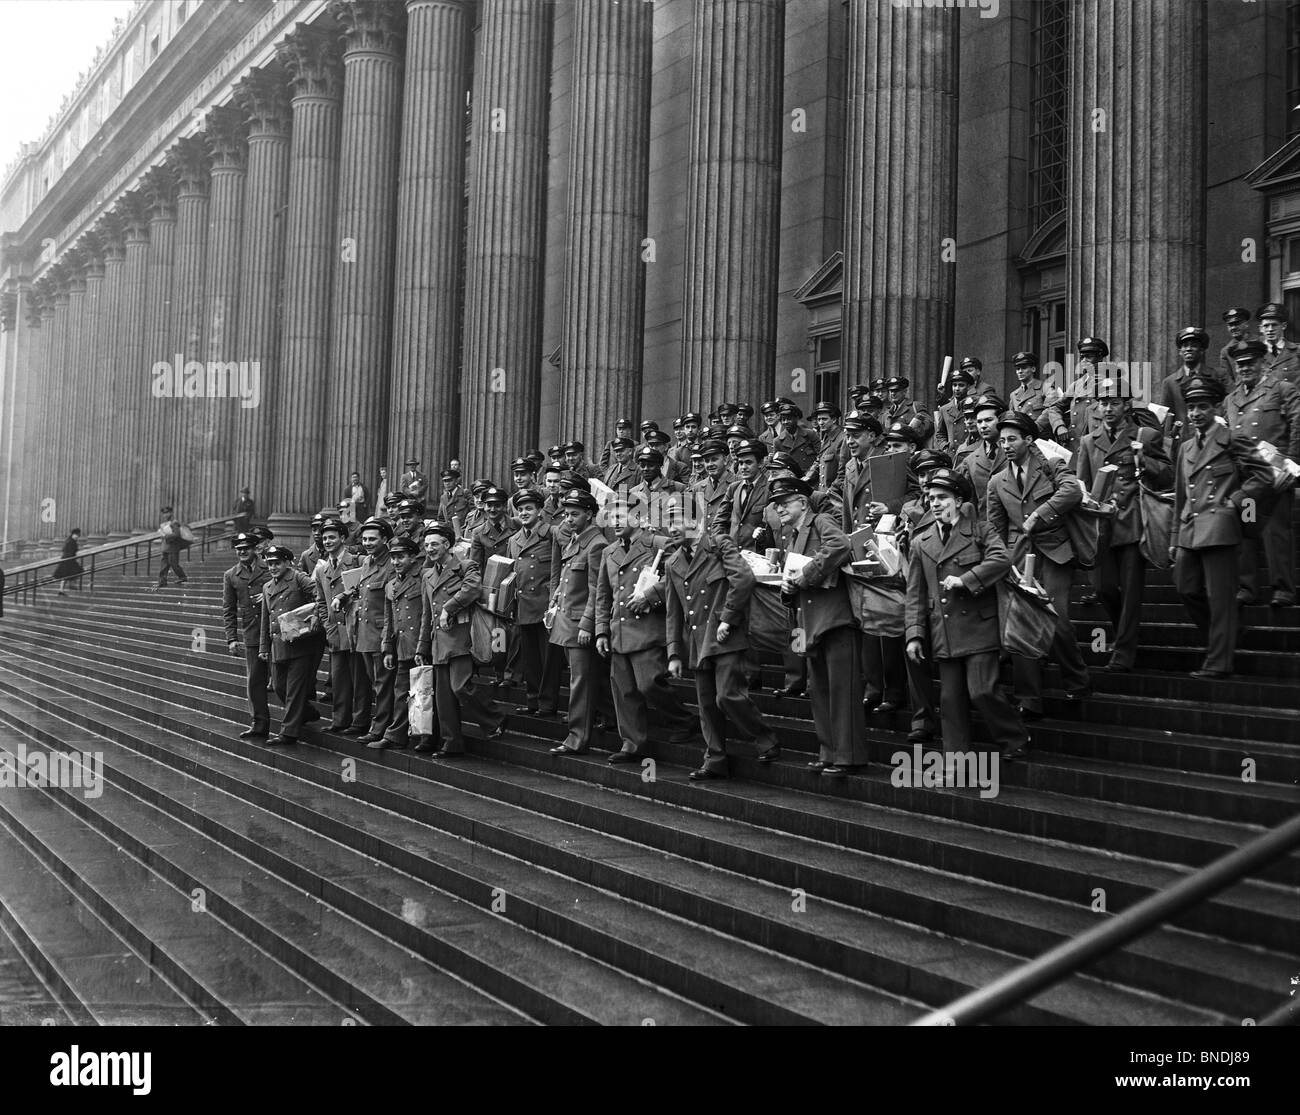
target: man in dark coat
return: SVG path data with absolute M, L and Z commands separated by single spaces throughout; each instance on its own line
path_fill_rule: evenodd
M 791 647 L 807 658 L 809 694 L 820 752 L 814 766 L 826 777 L 839 777 L 868 763 L 860 690 L 862 671 L 858 631 L 839 570 L 852 558 L 850 541 L 831 516 L 812 512 L 810 505 L 811 487 L 799 478 L 773 480 L 770 500 L 776 504 L 783 524 L 793 529 L 795 535 L 787 552 L 787 565 L 782 584 L 782 594 L 795 613 Z M 790 555 L 805 559 L 796 569 Z
M 990 480 L 987 495 L 987 519 L 1006 546 L 1014 563 L 1029 552 L 1035 556 L 1034 575 L 1051 599 L 1056 612 L 1056 634 L 1050 654 L 1060 668 L 1068 700 L 1082 700 L 1092 695 L 1092 685 L 1070 622 L 1069 595 L 1075 553 L 1063 518 L 1083 501 L 1074 473 L 1062 462 L 1051 462 L 1032 445 L 1038 426 L 1030 416 L 1008 410 L 998 421 L 999 440 L 1008 465 Z M 1016 696 L 1020 699 L 1022 714 L 1034 719 L 1042 717 L 1041 661 L 1013 655 Z
M 320 604 L 318 612 L 325 632 L 329 656 L 330 692 L 332 719 L 330 730 L 361 736 L 368 735 L 372 704 L 372 694 L 362 657 L 356 653 L 352 640 L 349 598 L 343 577 L 344 571 L 356 568 L 361 560 L 347 549 L 347 525 L 339 518 L 331 515 L 322 521 L 321 534 L 322 555 L 312 571 Z
M 268 665 L 260 656 L 261 591 L 270 574 L 266 566 L 256 555 L 257 537 L 247 533 L 240 533 L 232 540 L 238 562 L 223 574 L 223 620 L 229 652 L 234 657 L 243 657 L 245 663 L 247 695 L 252 713 L 252 724 L 239 734 L 239 738 L 263 738 L 269 734 L 269 713 L 267 697 Z
M 364 556 L 361 561 L 362 576 L 354 589 L 343 594 L 349 609 L 350 634 L 354 651 L 361 656 L 372 695 L 373 710 L 368 733 L 359 737 L 359 742 L 370 744 L 382 738 L 392 722 L 395 678 L 393 672 L 383 665 L 382 638 L 385 615 L 385 585 L 393 575 L 393 566 L 388 554 L 388 543 L 392 537 L 392 528 L 386 520 L 371 518 L 363 524 L 360 533 Z
M 266 549 L 265 559 L 270 575 L 262 587 L 263 598 L 259 657 L 272 665 L 275 690 L 283 705 L 283 716 L 279 735 L 269 738 L 266 746 L 298 743 L 303 723 L 319 718 L 314 709 L 309 707 L 314 688 L 314 675 L 324 648 L 324 633 L 318 629 L 290 641 L 281 638 L 280 624 L 285 613 L 316 602 L 316 586 L 312 578 L 293 567 L 293 554 L 288 548 L 276 546 Z
M 394 673 L 394 696 L 392 721 L 381 739 L 367 744 L 370 749 L 405 749 L 409 744 L 409 718 L 410 673 L 418 649 L 422 614 L 421 564 L 419 547 L 414 539 L 404 535 L 394 539 L 388 548 L 395 572 L 385 585 L 385 619 L 381 640 L 384 668 Z
M 1243 514 L 1261 500 L 1271 489 L 1271 471 L 1248 440 L 1235 437 L 1214 419 L 1224 392 L 1216 380 L 1195 378 L 1184 388 L 1192 434 L 1179 447 L 1174 482 L 1175 502 L 1170 549 L 1174 562 L 1174 586 L 1207 645 L 1205 661 L 1191 676 L 1205 680 L 1231 676 L 1238 626 L 1238 614 L 1235 593 L 1237 578 L 1237 549 L 1243 538 Z
M 997 584 L 1012 566 L 1004 542 L 989 524 L 961 511 L 972 494 L 967 479 L 950 469 L 936 469 L 927 476 L 926 491 L 933 519 L 911 540 L 906 603 L 907 656 L 919 665 L 928 656 L 937 660 L 940 673 L 940 715 L 945 753 L 970 750 L 970 704 L 978 708 L 994 741 L 1007 760 L 1023 756 L 1030 742 L 1020 719 L 997 687 L 1000 638 Z
M 1103 381 L 1100 394 L 1101 429 L 1083 438 L 1077 457 L 1078 478 L 1090 493 L 1103 469 L 1114 465 L 1115 475 L 1107 500 L 1115 505 L 1115 518 L 1102 521 L 1097 560 L 1091 574 L 1092 585 L 1113 626 L 1114 640 L 1110 659 L 1105 670 L 1122 673 L 1134 669 L 1146 567 L 1140 552 L 1141 532 L 1139 481 L 1151 490 L 1167 491 L 1171 480 L 1171 465 L 1158 430 L 1136 424 L 1131 413 L 1131 401 L 1116 381 Z
M 514 563 L 516 609 L 512 640 L 518 654 L 510 667 L 523 677 L 526 702 L 515 711 L 554 715 L 557 709 L 562 653 L 549 645 L 549 634 L 544 621 L 550 597 L 554 539 L 552 526 L 540 517 L 545 499 L 539 491 L 520 490 L 511 499 L 520 527 L 509 539 L 506 554 Z
M 478 599 L 481 578 L 472 560 L 461 561 L 451 550 L 456 535 L 448 523 L 431 523 L 425 529 L 426 564 L 422 577 L 421 625 L 415 665 L 434 665 L 436 702 L 442 746 L 437 756 L 447 759 L 466 754 L 461 722 L 465 716 L 479 724 L 488 740 L 503 734 L 505 718 L 493 698 L 479 694 L 473 683 L 470 611 Z

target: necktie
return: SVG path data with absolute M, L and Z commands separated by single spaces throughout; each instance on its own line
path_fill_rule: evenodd
M 437 576 L 441 576 L 443 565 L 439 562 L 434 565 L 435 572 Z
M 1018 490 L 1023 494 L 1024 490 L 1024 471 L 1023 466 L 1016 466 L 1015 473 Z
M 682 545 L 682 551 L 688 563 L 693 560 L 693 546 L 688 542 L 684 542 Z
M 951 524 L 945 522 L 939 524 L 940 535 L 942 544 L 946 546 L 952 530 Z
M 747 503 L 750 497 L 752 486 L 748 481 L 742 484 L 742 502 Z

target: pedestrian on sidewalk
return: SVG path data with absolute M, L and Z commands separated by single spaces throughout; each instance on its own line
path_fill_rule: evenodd
M 81 533 L 80 528 L 74 528 L 70 533 L 63 546 L 60 564 L 55 568 L 54 577 L 60 581 L 57 595 L 61 596 L 66 595 L 66 584 L 68 580 L 75 578 L 79 579 L 83 572 L 83 566 L 76 556 L 78 552 Z

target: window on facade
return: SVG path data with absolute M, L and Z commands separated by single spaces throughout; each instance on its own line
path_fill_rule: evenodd
M 1031 121 L 1029 171 L 1031 229 L 1036 229 L 1065 208 L 1067 183 L 1069 88 L 1070 0 L 1039 0 L 1031 6 Z
M 1286 22 L 1286 76 L 1287 82 L 1286 99 L 1286 135 L 1289 140 L 1300 133 L 1300 3 L 1292 2 L 1287 5 Z
M 160 36 L 156 34 L 150 38 L 149 49 L 150 62 L 158 56 L 160 49 Z
M 841 358 L 841 334 L 837 332 L 814 337 L 814 402 L 829 401 L 839 404 L 840 398 Z
M 176 24 L 178 26 L 184 22 L 187 16 L 187 4 L 185 0 L 181 0 L 176 9 Z

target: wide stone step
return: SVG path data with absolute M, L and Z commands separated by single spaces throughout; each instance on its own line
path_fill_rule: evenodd
M 727 850 L 723 823 L 712 821 L 719 838 L 709 843 L 707 866 L 684 857 L 629 853 L 625 841 L 639 835 L 614 821 L 633 807 L 653 811 L 647 802 L 601 809 L 589 802 L 566 801 L 563 795 L 575 788 L 567 779 L 541 777 L 491 763 L 491 777 L 505 780 L 483 798 L 362 760 L 356 779 L 386 810 L 363 810 L 355 800 L 339 802 L 328 784 L 337 783 L 337 763 L 328 755 L 305 747 L 286 757 L 298 774 L 309 764 L 316 768 L 316 787 L 285 781 L 276 769 L 231 756 L 207 755 L 197 774 L 249 800 L 265 800 L 314 830 L 347 839 L 382 840 L 391 833 L 380 858 L 389 863 L 401 861 L 403 850 L 422 843 L 409 821 L 423 822 L 504 849 L 528 862 L 600 885 L 628 899 L 641 900 L 722 931 L 754 938 L 786 955 L 818 962 L 859 978 L 884 978 L 938 1004 L 1010 966 L 1005 954 L 967 943 L 956 961 L 950 942 L 880 917 L 867 918 L 809 888 L 810 906 L 794 914 L 785 883 L 759 883 L 737 861 L 738 872 L 718 872 L 714 856 Z M 1085 978 L 1041 997 L 1021 1021 L 1189 1020 L 1181 1011 Z M 1179 941 L 1204 960 L 1213 954 L 1222 979 L 1214 993 L 1229 1011 L 1238 1008 L 1245 992 L 1241 950 L 1183 934 Z M 544 794 L 589 818 L 596 810 L 620 828 L 618 837 L 557 820 L 539 821 L 535 807 Z M 159 737 L 141 749 L 175 766 L 193 764 L 170 740 Z M 758 830 L 751 836 L 768 849 L 767 859 L 808 844 Z M 1269 994 L 1284 961 L 1260 965 L 1254 1002 Z M 142 757 L 111 752 L 106 761 L 115 773 L 148 763 Z M 822 870 L 828 887 L 860 888 L 866 880 L 861 870 L 852 879 Z M 151 765 L 137 772 L 171 799 L 178 797 Z M 906 905 L 914 906 L 914 885 L 901 880 L 893 890 Z M 1166 985 L 1180 989 L 1188 973 L 1165 970 Z M 424 762 L 434 776 L 460 777 L 457 769 Z M 502 802 L 500 788 L 509 786 L 519 805 Z M 1149 960 L 1137 970 L 1150 975 L 1162 967 Z M 431 859 L 445 860 L 447 849 L 440 840 Z M 682 823 L 700 825 L 710 822 L 687 814 Z M 279 853 L 284 851 L 281 840 L 267 833 Z M 1164 946 L 1170 958 L 1183 950 Z M 655 830 L 677 831 L 659 821 Z M 271 823 L 262 818 L 259 832 Z
M 495 852 L 482 845 L 420 832 L 410 821 L 378 808 L 359 812 L 357 801 L 340 800 L 333 825 L 318 786 L 306 798 L 312 832 L 340 838 L 361 823 L 354 837 L 382 854 L 384 863 L 421 875 L 433 884 L 489 907 L 496 894 L 504 898 L 503 917 L 541 930 L 587 952 L 607 952 L 633 974 L 663 986 L 680 985 L 679 992 L 726 1016 L 752 1022 L 903 1022 L 917 1016 L 922 1004 L 885 994 L 848 979 L 782 957 L 645 908 L 629 907 L 624 899 L 581 882 L 538 871 L 529 862 Z M 642 1006 L 620 1012 L 618 1022 L 636 1024 L 648 1016 L 658 1023 L 698 1020 L 699 1014 L 680 1020 L 681 1007 L 666 1012 L 662 1002 L 645 1014 Z M 278 810 L 293 814 L 284 779 L 265 769 L 270 782 L 261 788 L 261 800 Z M 205 755 L 204 770 L 215 780 L 223 756 Z M 372 866 L 363 878 L 369 887 L 383 870 Z M 270 846 L 278 851 L 283 837 L 269 834 Z M 346 888 L 357 875 L 347 873 L 339 885 Z M 374 792 L 359 780 L 354 792 Z M 338 781 L 338 765 L 331 765 L 329 778 Z M 625 1000 L 618 996 L 609 1004 L 611 1010 Z M 222 784 L 234 788 L 234 783 L 223 777 Z M 647 985 L 645 995 L 657 994 Z

